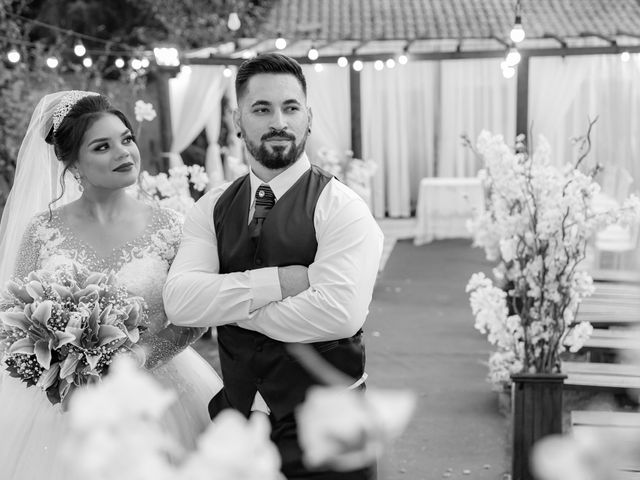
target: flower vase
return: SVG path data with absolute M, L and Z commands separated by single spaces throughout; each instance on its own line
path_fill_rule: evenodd
M 559 373 L 539 373 L 535 374 L 516 374 L 511 376 L 512 382 L 512 417 L 513 425 L 512 476 L 512 480 L 534 480 L 530 467 L 529 458 L 534 443 L 547 435 L 562 433 L 563 395 L 563 386 L 566 375 Z

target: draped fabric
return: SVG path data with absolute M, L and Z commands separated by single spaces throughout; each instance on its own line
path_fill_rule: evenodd
M 414 213 L 421 177 L 467 177 L 476 175 L 479 165 L 471 151 L 463 146 L 460 135 L 466 134 L 473 143 L 482 129 L 502 134 L 508 143 L 512 143 L 515 135 L 517 78 L 505 79 L 501 74 L 499 58 L 487 59 L 409 62 L 391 69 L 375 70 L 369 62 L 360 73 L 362 157 L 376 161 L 378 168 L 372 183 L 373 212 L 376 217 L 408 217 Z M 532 57 L 529 66 L 529 123 L 534 147 L 538 135 L 543 134 L 550 143 L 553 158 L 560 164 L 576 160 L 576 151 L 570 138 L 586 134 L 589 118 L 599 117 L 591 135 L 592 149 L 587 162 L 601 162 L 606 167 L 598 179 L 606 190 L 621 197 L 640 188 L 640 134 L 640 55 L 631 55 L 631 61 L 623 62 L 618 55 L 597 56 Z M 308 65 L 302 65 L 308 84 L 308 102 L 313 112 L 312 133 L 307 142 L 307 152 L 312 162 L 316 160 L 318 149 L 325 147 L 341 153 L 351 148 L 350 69 L 324 63 L 321 73 Z M 172 120 L 175 136 L 172 152 L 180 152 L 205 126 L 212 145 L 219 131 L 220 97 L 232 83 L 222 76 L 222 67 L 193 66 L 187 81 L 172 86 Z M 208 165 L 215 165 L 218 152 L 212 151 Z
M 628 62 L 622 62 L 619 55 L 601 55 L 597 56 L 557 58 L 532 58 L 530 66 L 531 75 L 529 105 L 534 141 L 537 134 L 541 134 L 549 141 L 553 157 L 560 164 L 575 161 L 579 156 L 572 139 L 586 134 L 589 122 L 597 117 L 591 133 L 592 148 L 584 163 L 591 167 L 597 162 L 603 166 L 603 171 L 596 178 L 605 192 L 620 201 L 630 193 L 640 190 L 640 137 L 638 133 L 640 114 L 640 56 L 633 54 Z
M 317 73 L 311 65 L 302 65 L 303 71 L 307 81 L 307 101 L 313 113 L 312 132 L 308 138 L 306 152 L 312 162 L 317 163 L 317 153 L 320 148 L 325 147 L 340 153 L 351 149 L 350 91 L 349 82 L 349 69 L 340 67 L 336 65 L 323 65 L 323 70 Z
M 202 130 L 206 129 L 209 146 L 206 154 L 205 165 L 211 181 L 211 187 L 221 183 L 223 179 L 219 148 L 217 143 L 220 130 L 221 114 L 221 99 L 231 84 L 231 79 L 223 75 L 224 66 L 207 66 L 195 65 L 183 69 L 177 77 L 170 80 L 170 103 L 173 139 L 170 154 L 170 165 L 174 166 L 182 164 L 179 154 L 191 144 Z

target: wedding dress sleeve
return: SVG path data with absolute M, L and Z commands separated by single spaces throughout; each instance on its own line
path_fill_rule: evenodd
M 37 230 L 40 223 L 39 218 L 35 217 L 29 224 L 22 238 L 21 244 L 19 248 L 13 273 L 13 278 L 19 279 L 23 279 L 28 276 L 28 274 L 37 268 L 40 251 L 40 245 L 37 239 Z
M 197 340 L 207 329 L 202 327 L 184 327 L 171 324 L 165 322 L 165 326 L 157 332 L 147 332 L 142 335 L 139 343 L 145 351 L 146 355 L 145 368 L 152 369 L 162 365 L 181 352 Z M 156 245 L 163 253 L 170 266 L 172 262 L 181 240 L 183 219 L 178 213 L 165 208 L 165 217 L 162 234 L 157 236 L 159 242 L 165 245 Z

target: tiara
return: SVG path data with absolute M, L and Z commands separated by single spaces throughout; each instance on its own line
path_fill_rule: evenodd
M 65 94 L 61 99 L 53 114 L 53 131 L 55 134 L 63 120 L 78 101 L 88 96 L 99 95 L 98 93 L 85 91 L 72 90 Z

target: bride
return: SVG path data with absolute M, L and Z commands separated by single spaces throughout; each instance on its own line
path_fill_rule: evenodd
M 120 111 L 114 109 L 105 96 L 90 92 L 68 91 L 45 96 L 36 107 L 18 156 L 14 183 L 0 225 L 0 280 L 2 288 L 8 278 L 24 279 L 30 271 L 40 269 L 51 270 L 75 264 L 93 271 L 111 272 L 133 294 L 143 297 L 148 306 L 150 326 L 139 342 L 147 352 L 145 367 L 165 386 L 175 391 L 177 400 L 163 421 L 163 427 L 172 434 L 179 444 L 189 448 L 210 422 L 207 409 L 208 402 L 223 384 L 213 368 L 188 345 L 198 338 L 203 330 L 168 325 L 162 303 L 162 287 L 181 238 L 181 222 L 177 213 L 139 200 L 127 193 L 128 188 L 136 183 L 140 167 L 140 156 L 130 123 Z M 64 479 L 68 469 L 60 459 L 59 448 L 67 432 L 67 418 L 60 405 L 52 405 L 44 392 L 7 375 L 2 364 L 0 378 L 0 478 L 20 480 L 33 478 Z

